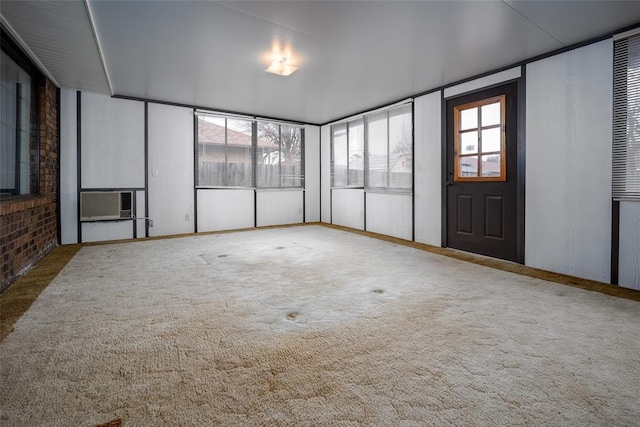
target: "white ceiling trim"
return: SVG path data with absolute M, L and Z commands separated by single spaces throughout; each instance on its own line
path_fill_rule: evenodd
M 384 111 L 393 109 L 400 106 L 412 103 L 414 101 L 414 97 L 410 97 L 403 100 L 396 102 L 377 108 L 365 111 L 345 118 L 330 122 L 325 124 L 332 125 L 336 125 L 351 121 L 356 119 L 363 118 L 364 116 L 373 114 Z
M 640 33 L 640 27 L 638 27 L 631 30 L 623 32 L 623 33 L 616 34 L 613 36 L 613 40 L 616 41 L 621 39 L 630 37 Z
M 109 72 L 106 65 L 101 44 L 100 39 L 96 30 L 96 26 L 91 7 L 88 0 L 83 0 L 89 20 L 89 22 L 96 46 L 102 67 L 105 74 L 106 79 L 110 94 L 113 97 L 114 93 Z
M 9 33 L 13 38 L 20 46 L 21 48 L 40 70 L 43 73 L 53 82 L 56 87 L 61 87 L 57 81 L 49 71 L 42 63 L 29 47 L 4 17 L 1 13 L 0 15 L 0 21 L 2 25 Z

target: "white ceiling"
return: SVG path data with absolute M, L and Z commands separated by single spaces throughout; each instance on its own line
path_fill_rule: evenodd
M 3 1 L 0 13 L 62 87 L 171 102 L 318 124 L 366 110 L 614 31 L 640 22 L 640 4 L 633 1 L 400 1 L 375 2 L 355 1 L 110 1 L 103 0 L 73 1 Z M 291 51 L 292 61 L 301 68 L 288 78 L 264 73 L 270 62 L 269 55 L 278 48 Z

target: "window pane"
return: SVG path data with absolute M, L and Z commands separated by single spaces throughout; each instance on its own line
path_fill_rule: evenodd
M 477 156 L 469 156 L 467 157 L 459 157 L 459 173 L 461 177 L 478 177 Z
M 388 158 L 387 154 L 388 148 L 387 138 L 388 132 L 388 112 L 384 112 L 370 116 L 368 123 L 368 186 L 373 187 L 386 187 L 388 180 Z
M 0 197 L 37 193 L 37 170 L 34 166 L 36 158 L 39 154 L 36 148 L 37 140 L 31 133 L 34 117 L 31 113 L 36 104 L 35 95 L 31 91 L 32 84 L 30 75 L 16 64 L 6 53 L 2 51 L 1 56 L 2 71 L 1 76 L 1 95 L 0 108 L 1 112 L 0 169 Z
M 501 172 L 500 168 L 502 163 L 500 162 L 501 158 L 500 154 L 494 154 L 492 155 L 482 155 L 482 172 L 481 176 L 486 177 L 491 177 L 500 176 Z
M 268 122 L 258 122 L 257 126 L 258 128 L 256 159 L 256 186 L 262 188 L 275 188 L 280 187 L 280 175 L 281 161 L 284 156 L 280 144 L 280 125 Z
M 302 187 L 302 133 L 300 127 L 285 125 L 281 125 L 281 145 L 282 149 L 281 164 L 281 169 L 282 187 Z
M 461 154 L 472 154 L 478 152 L 478 131 L 471 131 L 473 132 L 468 132 L 460 134 L 460 146 Z
M 335 187 L 343 187 L 347 185 L 347 181 L 346 177 L 347 171 L 347 128 L 346 124 L 344 124 L 333 127 L 333 136 L 332 140 L 333 144 L 333 165 L 332 178 L 333 176 L 332 185 Z
M 491 128 L 493 129 L 482 130 L 482 153 L 492 152 L 496 152 L 501 151 L 501 128 Z
M 389 163 L 390 179 L 389 188 L 397 188 L 408 189 L 412 188 L 412 125 L 411 106 L 407 105 L 390 111 L 389 116 L 389 148 L 390 154 Z
M 359 119 L 349 123 L 348 130 L 349 133 L 348 148 L 349 173 L 347 185 L 352 186 L 364 186 L 364 123 L 362 119 Z
M 485 105 L 481 107 L 482 126 L 488 126 L 501 124 L 501 113 L 500 102 L 491 104 Z
M 205 116 L 198 116 L 198 179 L 197 184 L 201 186 L 223 186 L 227 185 L 226 174 L 226 152 L 225 148 L 226 128 L 226 122 L 224 118 L 211 117 Z
M 478 127 L 478 107 L 461 111 L 461 117 L 460 130 L 472 129 Z
M 253 163 L 252 154 L 253 150 L 252 143 L 252 121 L 227 119 L 227 160 L 228 186 L 253 187 Z

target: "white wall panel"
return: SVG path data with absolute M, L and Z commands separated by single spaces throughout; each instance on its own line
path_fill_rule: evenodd
M 453 86 L 449 87 L 444 90 L 444 97 L 447 98 L 484 88 L 504 82 L 516 79 L 521 76 L 521 67 L 517 67 L 506 70 L 473 80 Z
M 334 189 L 332 192 L 332 223 L 334 224 L 357 229 L 364 230 L 364 190 L 360 189 Z
M 250 228 L 254 227 L 254 189 L 226 190 L 204 189 L 198 191 L 197 198 L 198 232 Z
M 527 65 L 526 122 L 526 232 L 525 263 L 530 266 L 584 278 L 606 282 L 610 279 L 612 122 L 612 40 L 607 40 L 535 62 Z
M 409 194 L 373 193 L 369 192 L 366 195 L 366 229 L 369 231 L 408 240 L 412 240 L 412 196 Z
M 331 223 L 331 163 L 330 165 L 331 158 L 330 154 L 331 150 L 330 146 L 331 142 L 330 125 L 321 126 L 321 158 L 320 162 L 321 190 L 321 221 L 327 223 Z
M 109 241 L 133 238 L 133 222 L 129 220 L 127 221 L 109 221 L 85 223 L 82 224 L 82 241 L 85 242 Z
M 193 110 L 188 108 L 148 103 L 148 135 L 149 211 L 148 215 L 153 221 L 153 226 L 148 230 L 151 236 L 192 233 L 195 225 L 194 218 L 194 121 Z
M 620 202 L 620 217 L 619 226 L 620 230 L 619 251 L 619 273 L 618 282 L 620 286 L 636 289 L 640 290 L 640 203 L 636 202 Z
M 144 103 L 142 102 L 111 98 L 107 96 L 83 92 L 81 99 L 81 115 L 82 135 L 81 144 L 82 188 L 144 188 Z
M 258 190 L 256 196 L 257 209 L 256 210 L 256 226 L 262 226 L 303 223 L 303 190 Z
M 305 128 L 305 222 L 316 222 L 320 221 L 320 127 L 308 125 Z
M 77 91 L 62 89 L 60 93 L 60 201 L 61 244 L 78 244 L 77 186 Z
M 141 219 L 136 220 L 137 232 L 137 238 L 145 237 L 146 219 L 143 219 L 147 217 L 145 209 L 145 191 L 136 191 L 136 217 Z
M 439 91 L 414 99 L 414 119 L 415 127 L 414 131 L 415 181 L 415 241 L 437 246 L 441 246 L 442 182 L 441 168 L 442 154 L 441 125 L 441 92 Z

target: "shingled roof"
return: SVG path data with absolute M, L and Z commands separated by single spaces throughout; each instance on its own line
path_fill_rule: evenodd
M 198 123 L 198 141 L 201 143 L 223 143 L 225 136 L 225 127 L 216 124 L 206 120 L 199 118 Z M 237 131 L 227 128 L 227 146 L 239 146 L 248 147 L 252 145 L 251 135 L 249 134 Z M 279 147 L 268 139 L 258 138 L 258 146 L 262 148 L 276 149 Z

